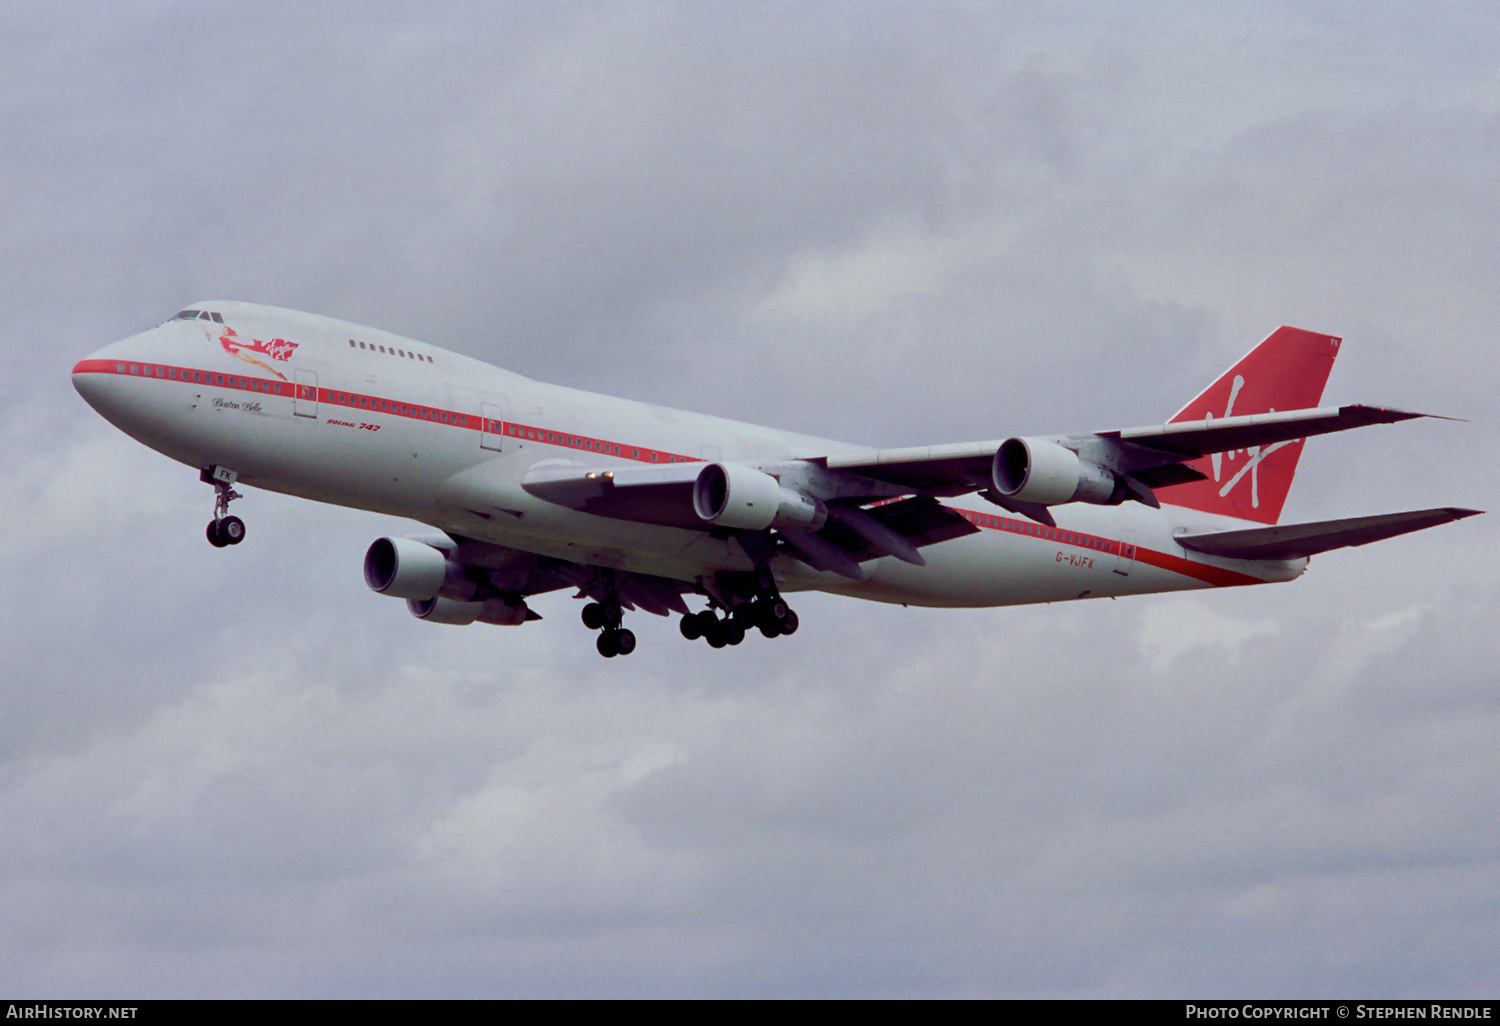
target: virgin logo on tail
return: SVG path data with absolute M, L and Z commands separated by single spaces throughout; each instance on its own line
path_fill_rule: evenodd
M 1240 415 L 1317 407 L 1341 341 L 1335 337 L 1283 326 L 1262 342 L 1173 417 L 1171 423 Z M 1205 475 L 1205 480 L 1159 489 L 1159 498 L 1166 503 L 1269 524 L 1278 522 L 1304 442 L 1298 439 L 1214 454 L 1188 464 Z M 1249 489 L 1235 487 L 1248 476 Z
M 1222 461 L 1225 456 L 1232 462 L 1238 453 L 1249 456 L 1248 462 L 1224 483 L 1218 493 L 1221 498 L 1226 497 L 1230 492 L 1248 473 L 1250 477 L 1251 505 L 1253 509 L 1259 509 L 1259 465 L 1266 458 L 1284 447 L 1295 444 L 1301 440 L 1286 440 L 1266 446 L 1252 446 L 1245 449 L 1231 450 L 1226 453 L 1215 453 L 1210 456 L 1214 482 L 1220 482 Z M 1233 415 L 1234 403 L 1245 382 L 1242 376 L 1236 374 L 1223 416 L 1227 418 Z M 1211 412 L 1205 414 L 1205 419 L 1214 419 Z M 1275 412 L 1275 407 L 1271 407 L 1265 412 Z

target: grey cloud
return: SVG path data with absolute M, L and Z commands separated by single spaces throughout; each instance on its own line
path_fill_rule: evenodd
M 4 39 L 5 278 L 0 471 L 4 628 L 0 976 L 12 994 L 223 995 L 1485 995 L 1495 989 L 1493 532 L 1483 519 L 1317 560 L 1289 586 L 1063 606 L 939 612 L 806 596 L 797 637 L 723 652 L 683 644 L 671 622 L 638 616 L 642 649 L 628 660 L 599 661 L 564 594 L 537 602 L 546 620 L 520 629 L 432 628 L 362 587 L 359 557 L 390 520 L 257 492 L 243 501 L 248 544 L 217 553 L 200 540 L 211 497 L 194 475 L 113 433 L 67 387 L 66 368 L 90 351 L 213 294 L 308 308 L 406 332 L 549 380 L 842 437 L 901 444 L 1142 423 L 1164 416 L 1279 322 L 1346 334 L 1329 398 L 1407 404 L 1474 420 L 1384 427 L 1309 445 L 1288 516 L 1335 516 L 1421 505 L 1491 506 L 1488 336 L 1496 315 L 1484 226 L 1494 222 L 1494 76 L 1470 14 L 1389 6 L 1355 19 L 1294 3 L 1142 14 L 1078 3 L 1022 13 L 952 5 L 440 5 L 415 16 L 394 6 L 307 5 L 13 14 Z

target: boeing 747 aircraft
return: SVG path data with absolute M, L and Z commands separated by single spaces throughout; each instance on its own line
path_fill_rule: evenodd
M 753 628 L 770 638 L 798 630 L 785 595 L 813 589 L 884 602 L 949 607 L 994 606 L 1287 581 L 1300 575 L 1314 553 L 1367 543 L 1470 516 L 1477 510 L 1442 508 L 1287 525 L 1277 523 L 1306 437 L 1424 415 L 1368 406 L 1317 407 L 1342 340 L 1286 326 L 1274 332 L 1165 424 L 1106 431 L 876 450 L 544 384 L 434 346 L 329 318 L 245 303 L 208 301 L 85 358 L 72 369 L 75 388 L 103 417 L 140 442 L 199 471 L 217 499 L 206 537 L 217 548 L 243 542 L 246 524 L 228 511 L 241 485 L 403 517 L 431 525 L 432 533 L 375 539 L 363 562 L 368 585 L 431 623 L 519 625 L 540 618 L 527 600 L 558 589 L 574 589 L 602 656 L 628 655 L 637 639 L 622 623 L 625 610 L 681 615 L 681 634 L 717 647 L 739 644 Z

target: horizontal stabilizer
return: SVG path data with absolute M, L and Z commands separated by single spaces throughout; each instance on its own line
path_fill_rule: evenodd
M 1273 560 L 1296 559 L 1339 548 L 1362 545 L 1476 515 L 1482 511 L 1450 507 L 1326 521 L 1219 532 L 1180 534 L 1176 539 L 1183 548 L 1211 555 L 1240 559 Z

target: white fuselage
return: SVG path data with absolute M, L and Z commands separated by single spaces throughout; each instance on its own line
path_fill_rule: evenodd
M 454 534 L 560 559 L 691 582 L 720 570 L 751 569 L 749 557 L 733 538 L 582 513 L 535 497 L 521 487 L 521 475 L 544 460 L 593 468 L 713 461 L 753 464 L 864 451 L 861 447 L 539 383 L 459 354 L 330 318 L 234 302 L 206 302 L 223 320 L 175 320 L 102 349 L 74 368 L 75 387 L 103 416 L 143 443 L 194 468 L 216 465 L 234 469 L 244 485 L 413 519 Z M 824 590 L 873 600 L 935 606 L 990 606 L 1288 580 L 1302 573 L 1307 560 L 1249 561 L 1214 558 L 1185 550 L 1174 541 L 1174 530 L 1242 528 L 1245 522 L 1174 507 L 1068 505 L 1054 508 L 1055 530 L 969 497 L 946 502 L 981 530 L 923 548 L 924 567 L 886 556 L 864 565 L 866 580 L 855 581 L 780 555 L 772 566 L 783 590 Z

